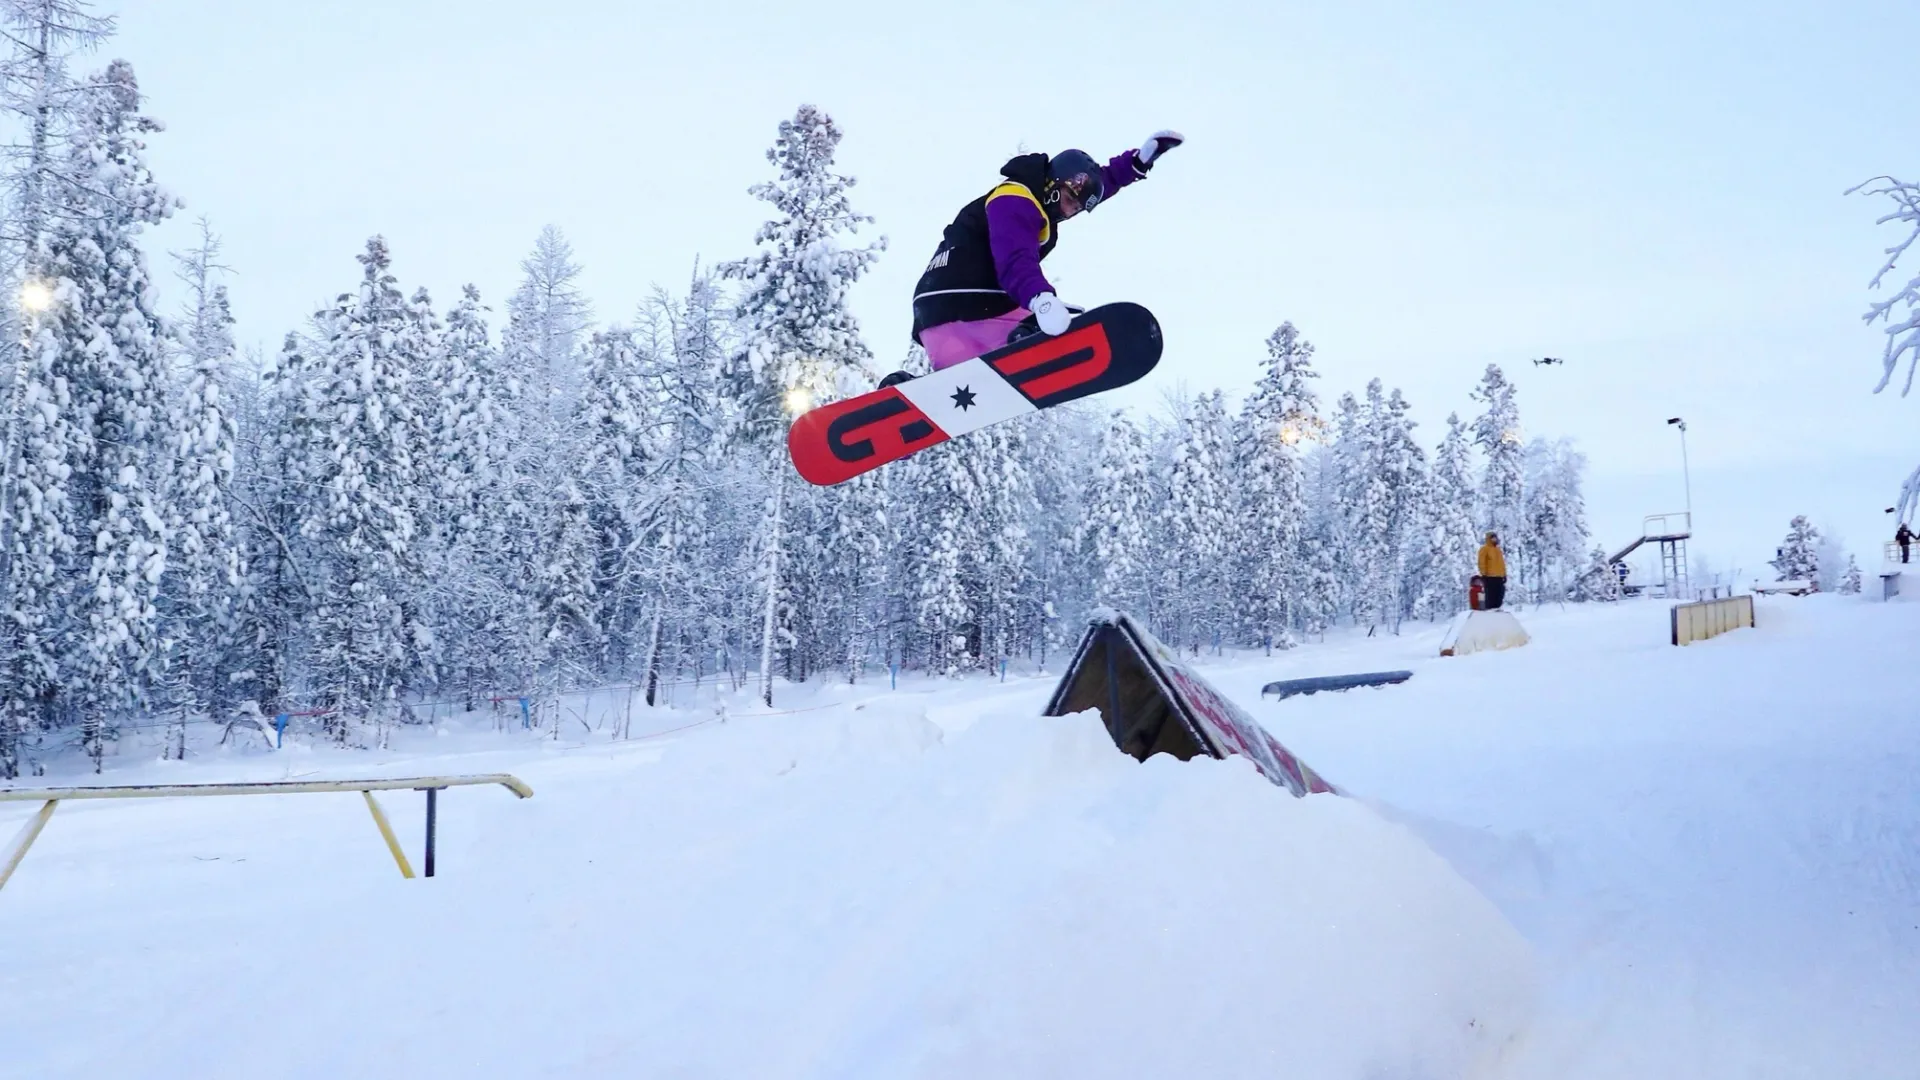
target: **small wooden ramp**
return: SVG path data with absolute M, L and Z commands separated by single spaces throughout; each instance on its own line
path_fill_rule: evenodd
M 1160 752 L 1185 760 L 1201 755 L 1217 758 L 1239 755 L 1248 758 L 1267 779 L 1299 796 L 1320 792 L 1341 793 L 1292 754 L 1256 720 L 1179 661 L 1177 656 L 1123 612 L 1109 611 L 1096 614 L 1043 714 L 1056 717 L 1091 709 L 1098 710 L 1117 747 L 1140 761 Z

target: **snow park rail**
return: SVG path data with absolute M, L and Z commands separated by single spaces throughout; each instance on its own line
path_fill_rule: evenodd
M 1349 689 L 1375 687 L 1405 682 L 1413 676 L 1412 671 L 1401 670 L 1333 676 L 1308 677 L 1270 682 L 1264 685 L 1261 692 L 1263 698 L 1270 693 L 1282 700 L 1297 695 L 1310 695 L 1325 691 L 1344 691 Z
M 372 792 L 379 790 L 417 789 L 426 793 L 426 829 L 424 855 L 424 877 L 435 876 L 437 792 L 448 787 L 499 784 L 523 799 L 532 797 L 532 788 L 511 774 L 468 774 L 401 778 L 315 781 L 276 781 L 217 784 L 143 785 L 0 789 L 0 801 L 45 801 L 40 810 L 28 821 L 0 861 L 0 889 L 4 887 L 61 801 L 84 799 L 113 799 L 232 795 L 278 795 L 303 793 L 359 791 L 363 795 L 378 829 L 404 878 L 416 876 L 385 814 Z
M 1733 597 L 1674 605 L 1671 612 L 1671 644 L 1680 646 L 1708 639 L 1737 628 L 1750 628 L 1755 625 L 1753 596 L 1740 595 Z

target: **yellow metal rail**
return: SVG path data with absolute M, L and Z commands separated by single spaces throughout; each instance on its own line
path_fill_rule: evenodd
M 385 790 L 420 790 L 426 793 L 428 811 L 425 851 L 425 876 L 434 876 L 438 791 L 452 786 L 501 785 L 522 799 L 532 797 L 532 788 L 511 774 L 470 774 L 351 780 L 280 781 L 216 784 L 132 785 L 31 788 L 0 788 L 0 801 L 41 801 L 44 805 L 19 833 L 0 862 L 0 889 L 5 885 L 62 800 L 113 799 L 240 795 L 267 795 L 357 791 L 363 794 L 376 824 L 403 877 L 414 878 L 414 871 L 373 792 Z

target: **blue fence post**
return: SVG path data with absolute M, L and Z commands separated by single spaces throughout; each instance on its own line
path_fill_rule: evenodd
M 898 665 L 897 661 L 889 661 L 890 681 L 890 689 L 897 689 L 897 679 Z
M 1008 667 L 1008 662 L 1007 658 L 1003 657 L 1000 662 L 1000 680 L 1003 684 L 1006 680 L 1006 676 Z
M 276 714 L 274 723 L 276 734 L 276 749 L 283 747 L 284 731 L 289 721 L 289 714 L 285 713 Z
M 531 723 L 529 702 L 528 698 L 522 696 L 517 699 L 522 710 L 523 729 L 531 729 Z

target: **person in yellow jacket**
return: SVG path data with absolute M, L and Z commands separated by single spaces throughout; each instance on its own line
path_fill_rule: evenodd
M 1507 577 L 1507 571 L 1503 553 L 1499 545 L 1499 539 L 1496 533 L 1488 532 L 1478 554 L 1478 571 L 1484 583 L 1484 610 L 1498 610 L 1503 604 Z

